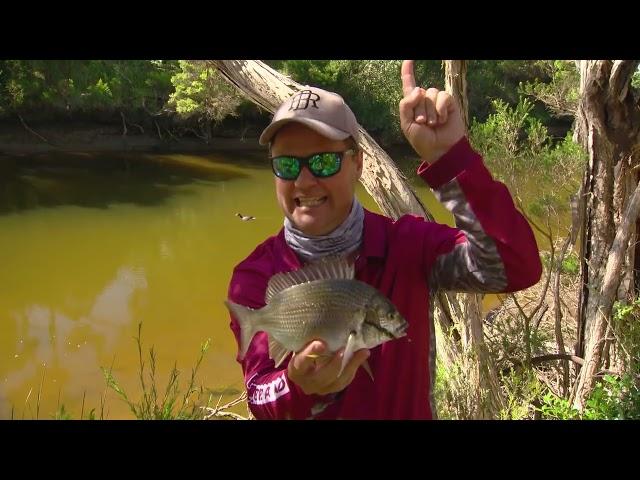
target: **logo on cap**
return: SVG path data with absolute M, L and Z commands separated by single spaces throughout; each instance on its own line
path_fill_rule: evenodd
M 303 110 L 308 108 L 311 103 L 314 108 L 320 109 L 319 108 L 316 103 L 320 98 L 320 96 L 310 90 L 303 90 L 298 93 L 292 97 L 291 103 L 289 111 L 294 110 Z

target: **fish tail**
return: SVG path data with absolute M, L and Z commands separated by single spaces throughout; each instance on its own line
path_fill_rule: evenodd
M 257 332 L 256 325 L 257 310 L 237 304 L 227 300 L 225 304 L 238 323 L 240 328 L 239 360 L 243 360 L 246 354 L 252 339 Z

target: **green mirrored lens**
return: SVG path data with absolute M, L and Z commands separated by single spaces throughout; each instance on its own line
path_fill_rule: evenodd
M 274 170 L 277 176 L 281 178 L 288 179 L 296 179 L 300 171 L 300 164 L 298 160 L 294 157 L 281 156 L 273 159 Z
M 309 159 L 309 168 L 314 174 L 321 177 L 333 176 L 340 168 L 341 163 L 340 154 L 328 152 L 315 155 Z

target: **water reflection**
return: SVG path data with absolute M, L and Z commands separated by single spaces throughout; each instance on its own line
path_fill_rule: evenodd
M 146 289 L 148 285 L 143 268 L 122 267 L 118 272 L 114 281 L 110 284 L 98 295 L 92 308 L 87 318 L 83 320 L 91 327 L 92 331 L 103 337 L 106 342 L 105 349 L 111 350 L 123 327 L 131 323 L 133 318 L 131 303 L 134 293 L 139 289 Z
M 47 380 L 55 385 L 64 377 L 65 391 L 70 395 L 77 396 L 91 388 L 91 383 L 86 380 L 95 377 L 100 371 L 99 357 L 101 352 L 112 352 L 122 333 L 134 320 L 131 305 L 136 291 L 146 289 L 148 285 L 144 269 L 140 267 L 123 266 L 117 272 L 114 279 L 97 295 L 87 315 L 73 319 L 61 312 L 39 304 L 29 305 L 23 312 L 14 314 L 17 330 L 14 359 L 16 364 L 0 384 L 0 415 L 6 418 L 7 412 L 11 408 L 8 399 L 11 392 L 33 382 L 34 377 L 42 375 L 41 369 L 51 369 L 55 372 L 53 377 Z M 94 391 L 98 384 L 93 382 Z
M 257 165 L 256 158 L 249 156 L 232 164 L 216 161 L 216 155 L 206 158 L 183 155 L 116 155 L 94 154 L 88 157 L 84 154 L 66 153 L 62 154 L 51 154 L 21 158 L 0 155 L 0 214 L 24 211 L 41 207 L 72 205 L 88 208 L 106 209 L 113 205 L 127 203 L 144 206 L 156 206 L 165 202 L 171 197 L 177 195 L 189 195 L 190 191 L 179 188 L 199 180 L 214 183 L 226 182 L 249 177 L 239 166 L 246 163 Z

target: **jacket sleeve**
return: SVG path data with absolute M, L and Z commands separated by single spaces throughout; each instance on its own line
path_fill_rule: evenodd
M 262 331 L 255 335 L 243 360 L 236 358 L 242 367 L 247 391 L 249 408 L 256 419 L 305 419 L 312 418 L 333 402 L 334 396 L 307 395 L 294 383 L 289 380 L 287 374 L 288 358 L 276 370 L 274 361 L 270 359 L 268 352 L 268 335 Z M 262 308 L 264 304 L 264 295 L 268 279 L 261 273 L 236 268 L 231 280 L 228 295 L 231 301 L 252 308 Z M 230 325 L 239 347 L 240 331 L 239 324 L 232 314 Z
M 465 136 L 436 162 L 430 165 L 423 162 L 418 169 L 418 174 L 431 187 L 439 201 L 454 215 L 456 229 L 443 225 L 438 226 L 438 234 L 425 243 L 432 250 L 427 254 L 431 257 L 429 277 L 431 288 L 467 292 L 510 292 L 528 288 L 539 281 L 542 270 L 539 252 L 534 235 L 528 223 L 515 207 L 511 196 L 505 185 L 493 179 L 479 154 L 472 149 Z

